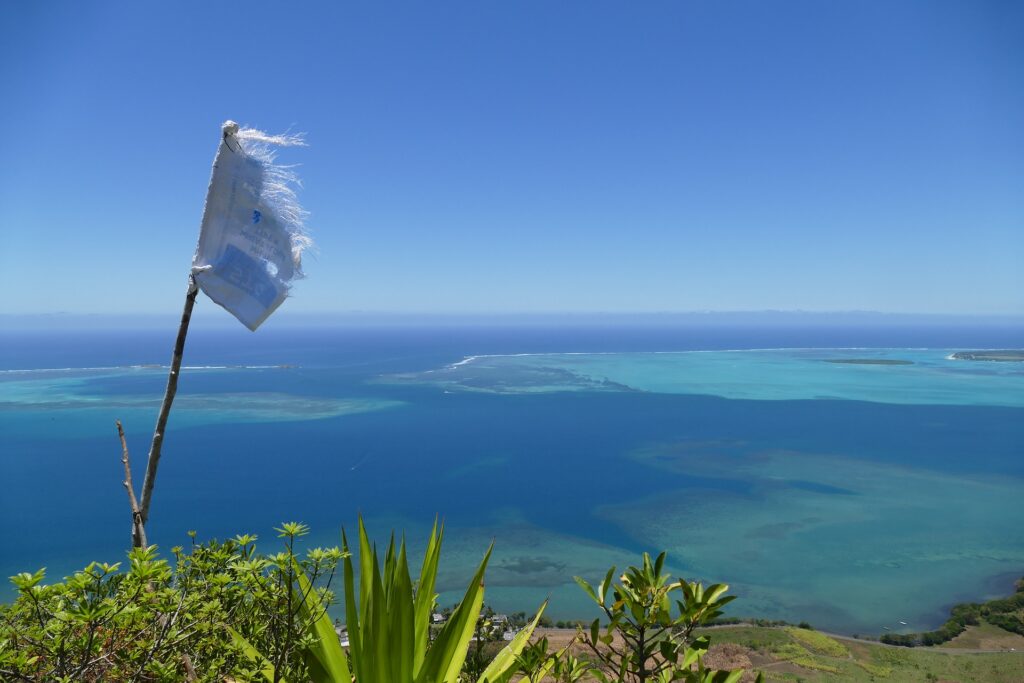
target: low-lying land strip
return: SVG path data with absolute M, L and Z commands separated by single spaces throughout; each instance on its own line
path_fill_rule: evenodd
M 852 358 L 850 359 L 826 359 L 825 362 L 837 364 L 872 365 L 913 365 L 912 361 L 897 359 L 870 359 Z
M 952 358 L 958 360 L 987 361 L 999 361 L 1003 362 L 1024 361 L 1024 350 L 988 350 L 986 351 L 971 351 L 957 352 L 952 354 Z
M 952 682 L 1019 683 L 1024 675 L 1024 637 L 987 624 L 969 627 L 958 639 L 939 647 L 906 648 L 790 626 L 759 626 L 751 624 L 730 624 L 704 629 L 701 633 L 710 636 L 712 647 L 705 661 L 709 667 L 725 669 L 745 669 L 749 674 L 743 681 L 753 680 L 757 672 L 763 672 L 767 681 L 785 681 L 813 683 L 833 681 L 911 683 Z M 539 629 L 537 635 L 547 637 L 553 650 L 563 647 L 573 640 L 576 631 L 570 629 Z M 582 647 L 577 656 L 587 656 Z

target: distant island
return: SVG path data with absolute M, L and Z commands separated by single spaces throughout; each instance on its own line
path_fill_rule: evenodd
M 873 365 L 913 365 L 912 361 L 897 359 L 864 359 L 854 358 L 852 359 L 825 359 L 824 362 L 840 364 Z
M 1024 350 L 1000 350 L 978 351 L 965 351 L 953 353 L 950 357 L 955 360 L 987 361 L 1010 362 L 1019 362 L 1024 361 Z

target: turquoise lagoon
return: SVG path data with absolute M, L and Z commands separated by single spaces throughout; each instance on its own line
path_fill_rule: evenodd
M 393 528 L 406 531 L 414 544 L 438 513 L 449 525 L 442 572 L 442 601 L 453 601 L 491 539 L 497 542 L 488 582 L 488 601 L 503 610 L 529 610 L 549 596 L 555 618 L 586 618 L 592 614 L 571 576 L 600 577 L 607 566 L 635 562 L 642 551 L 668 550 L 671 569 L 687 577 L 728 582 L 739 597 L 732 613 L 801 621 L 840 631 L 866 633 L 935 627 L 953 602 L 1003 594 L 1024 571 L 1024 364 L 951 360 L 952 348 L 774 349 L 659 352 L 606 348 L 594 353 L 519 352 L 542 344 L 509 334 L 453 343 L 441 332 L 397 339 L 391 330 L 370 338 L 295 332 L 222 352 L 223 344 L 199 340 L 186 358 L 211 365 L 239 359 L 247 366 L 192 367 L 183 374 L 154 502 L 151 536 L 164 548 L 186 542 L 189 528 L 206 537 L 254 531 L 273 547 L 273 525 L 296 518 L 314 527 L 313 543 L 337 543 L 339 528 L 361 511 L 380 539 Z M 165 378 L 163 369 L 143 366 L 152 355 L 140 352 L 136 367 L 52 370 L 24 348 L 20 364 L 0 374 L 0 548 L 0 570 L 8 574 L 45 565 L 56 576 L 92 559 L 113 559 L 123 553 L 128 526 L 113 419 L 124 421 L 138 472 Z M 64 362 L 84 368 L 111 361 L 99 350 Z M 559 340 L 548 347 L 595 347 L 592 337 Z
M 854 348 L 850 349 L 758 349 L 698 351 L 614 353 L 532 353 L 467 357 L 446 367 L 408 378 L 460 389 L 504 393 L 580 391 L 634 391 L 670 394 L 696 394 L 748 400 L 843 400 L 906 404 L 986 405 L 1024 407 L 1024 363 L 954 360 L 952 350 Z

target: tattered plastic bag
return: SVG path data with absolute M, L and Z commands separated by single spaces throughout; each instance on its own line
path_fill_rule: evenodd
M 251 330 L 255 330 L 286 298 L 293 280 L 301 277 L 301 252 L 312 244 L 304 230 L 305 213 L 298 204 L 295 192 L 299 180 L 290 168 L 275 164 L 274 147 L 304 145 L 301 136 L 271 136 L 257 130 L 241 128 L 229 120 L 223 126 L 223 136 L 215 159 L 192 270 L 198 285 L 211 299 L 231 313 Z

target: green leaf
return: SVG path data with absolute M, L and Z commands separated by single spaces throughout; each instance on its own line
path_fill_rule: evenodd
M 363 642 L 367 646 L 367 654 L 373 657 L 371 669 L 371 680 L 365 683 L 398 683 L 393 680 L 391 673 L 391 661 L 388 650 L 389 642 L 387 606 L 377 553 L 374 551 L 372 558 L 372 573 L 370 605 L 367 611 L 368 617 L 368 625 L 364 631 L 364 635 L 369 634 L 369 640 Z
M 594 590 L 588 582 L 581 577 L 577 576 L 573 576 L 575 581 L 587 594 L 596 604 L 603 604 L 603 601 L 599 601 Z
M 343 528 L 342 532 L 343 548 L 345 555 L 343 562 L 344 588 L 346 616 L 346 624 L 349 640 L 349 650 L 352 660 L 352 668 L 356 676 L 357 681 L 369 680 L 365 674 L 363 663 L 364 659 L 361 644 L 361 630 L 359 618 L 359 611 L 355 596 L 354 577 L 353 565 L 346 535 Z
M 307 650 L 305 659 L 314 683 L 351 683 L 351 676 L 348 669 L 347 658 L 325 607 L 298 562 L 293 557 L 292 561 L 298 585 L 299 615 L 304 621 L 311 622 L 310 629 L 318 641 Z
M 737 683 L 741 678 L 744 672 L 743 670 L 738 670 L 736 671 L 710 671 L 705 674 L 704 679 L 704 683 Z
M 697 660 L 702 654 L 701 650 L 691 648 L 687 648 L 684 652 L 682 661 L 679 665 L 679 668 L 684 669 L 689 669 Z
M 540 620 L 547 605 L 547 600 L 540 607 L 532 622 L 518 632 L 509 645 L 502 649 L 490 663 L 478 679 L 478 683 L 507 683 L 515 671 L 516 657 L 528 642 Z
M 606 600 L 607 593 L 612 583 L 612 580 L 616 567 L 612 565 L 609 569 L 599 587 L 598 591 L 600 598 L 599 604 L 603 605 Z
M 387 589 L 389 593 L 390 633 L 391 656 L 393 661 L 392 672 L 396 683 L 411 683 L 413 679 L 414 653 L 414 607 L 412 585 L 407 562 L 405 541 L 403 539 L 393 566 L 391 584 Z
M 729 586 L 726 584 L 713 584 L 706 589 L 704 597 L 704 601 L 707 603 L 714 603 L 718 598 L 720 596 L 728 590 Z
M 667 553 L 663 551 L 664 552 L 660 553 L 655 562 L 654 569 L 654 575 L 660 576 L 666 557 Z
M 427 652 L 422 669 L 416 679 L 416 683 L 455 683 L 458 679 L 482 606 L 484 590 L 483 583 L 483 576 L 493 549 L 493 542 L 488 549 L 462 600 L 450 617 Z
M 360 596 L 359 600 L 360 614 L 360 623 L 366 623 L 366 610 L 369 605 L 369 599 L 372 588 L 372 576 L 376 562 L 361 515 L 358 519 L 358 529 L 360 552 Z
M 228 625 L 227 629 L 233 641 L 239 646 L 246 657 L 255 663 L 261 666 L 260 671 L 262 676 L 271 683 L 275 683 L 274 667 L 270 661 L 264 656 L 240 634 Z M 282 679 L 277 679 L 277 683 L 287 683 Z
M 414 635 L 413 676 L 417 677 L 424 660 L 429 640 L 429 631 L 435 604 L 435 596 L 434 592 L 441 545 L 444 531 L 442 525 L 439 531 L 436 517 L 424 556 L 421 570 L 416 589 L 414 612 Z
M 520 680 L 519 683 L 540 683 L 550 671 L 554 665 L 556 659 L 553 657 L 547 659 L 543 666 L 538 671 L 536 677 L 536 681 L 532 681 L 530 677 L 525 677 Z

